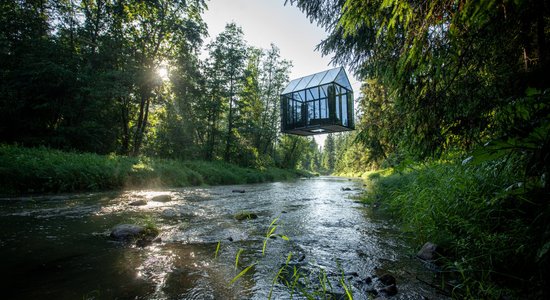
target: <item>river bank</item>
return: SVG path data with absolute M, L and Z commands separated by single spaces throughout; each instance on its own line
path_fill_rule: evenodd
M 157 188 L 208 185 L 233 184 L 255 183 L 286 180 L 310 175 L 304 172 L 274 168 L 253 169 L 240 167 L 232 164 L 222 162 L 192 161 L 185 161 L 140 157 L 131 157 L 115 155 L 100 155 L 88 153 L 74 153 L 44 148 L 29 148 L 7 145 L 0 145 L 0 195 L 9 196 L 42 193 L 57 193 L 87 191 L 100 191 L 139 188 Z
M 495 159 L 477 162 L 471 158 L 464 160 L 452 159 L 418 163 L 397 169 L 388 169 L 364 174 L 363 178 L 367 178 L 367 195 L 363 200 L 376 210 L 391 216 L 418 247 L 427 242 L 438 244 L 435 262 L 441 272 L 443 286 L 457 298 L 480 299 L 548 299 L 548 250 L 550 246 L 548 239 L 548 204 L 543 185 L 538 184 L 539 178 L 526 176 L 524 167 L 513 156 L 505 159 Z

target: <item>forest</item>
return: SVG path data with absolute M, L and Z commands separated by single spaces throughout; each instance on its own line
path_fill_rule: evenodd
M 220 160 L 248 167 L 278 166 L 285 168 L 297 167 L 300 149 L 308 149 L 311 142 L 279 134 L 279 92 L 287 84 L 291 62 L 281 57 L 275 44 L 268 49 L 259 49 L 247 44 L 241 28 L 236 23 L 227 24 L 226 29 L 205 46 L 204 40 L 208 33 L 201 15 L 207 7 L 206 1 L 3 1 L 1 9 L 1 77 L 0 108 L 2 112 L 0 135 L 3 143 L 32 147 L 41 146 L 71 151 L 195 160 Z M 203 49 L 208 53 L 206 58 L 199 58 Z
M 356 132 L 328 135 L 321 149 L 314 139 L 280 134 L 280 92 L 288 82 L 292 63 L 281 56 L 276 44 L 265 50 L 248 45 L 238 23 L 227 23 L 225 30 L 205 45 L 208 29 L 201 15 L 209 8 L 205 0 L 185 1 L 106 0 L 12 1 L 0 3 L 0 170 L 6 182 L 19 166 L 12 161 L 30 148 L 51 152 L 87 153 L 130 159 L 184 161 L 193 173 L 213 162 L 220 168 L 284 169 L 364 178 L 368 189 L 362 201 L 397 220 L 412 243 L 436 242 L 441 248 L 442 288 L 454 297 L 474 299 L 546 298 L 550 297 L 550 182 L 550 7 L 546 1 L 528 0 L 473 1 L 469 0 L 411 1 L 381 0 L 288 0 L 283 3 L 298 7 L 309 19 L 329 33 L 316 50 L 331 57 L 335 65 L 348 65 L 363 83 L 356 103 Z M 87 189 L 89 183 L 69 188 L 54 187 L 48 191 Z M 245 181 L 216 181 L 212 184 L 265 181 L 264 177 Z

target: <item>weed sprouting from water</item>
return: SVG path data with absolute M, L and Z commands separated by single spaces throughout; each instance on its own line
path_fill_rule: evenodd
M 271 286 L 267 298 L 271 300 L 277 284 L 287 290 L 291 299 L 298 295 L 307 299 L 333 299 L 335 295 L 345 296 L 349 300 L 353 299 L 352 285 L 346 281 L 345 274 L 341 268 L 339 262 L 337 262 L 338 268 L 341 272 L 341 277 L 333 281 L 338 283 L 339 292 L 336 291 L 325 269 L 321 267 L 314 270 L 306 270 L 299 261 L 293 262 L 294 253 L 290 252 L 286 255 L 285 262 L 277 270 L 271 282 Z M 276 238 L 280 238 L 287 242 L 291 242 L 290 238 L 283 234 L 276 232 L 281 227 L 278 223 L 280 217 L 276 217 L 269 225 L 265 235 L 262 247 L 262 257 L 266 257 L 267 247 L 267 242 L 271 239 Z M 233 285 L 237 280 L 249 272 L 260 261 L 255 261 L 243 269 L 234 277 L 230 280 L 229 285 Z M 239 248 L 235 256 L 235 270 L 238 270 L 241 259 L 244 249 Z M 219 252 L 220 242 L 218 242 L 215 255 Z
M 238 267 L 239 261 L 240 256 L 244 250 L 245 249 L 240 248 L 237 253 L 236 255 L 235 262 L 235 269 L 239 268 Z
M 269 226 L 264 239 L 262 251 L 262 256 L 265 256 L 266 246 L 267 248 L 267 242 L 269 239 L 279 237 L 286 241 L 289 241 L 289 239 L 286 235 L 278 234 L 275 233 L 278 226 L 277 221 L 279 220 L 279 216 L 273 220 Z
M 253 263 L 244 269 L 236 276 L 230 281 L 229 285 L 231 285 L 236 282 L 239 278 L 246 274 L 250 269 L 256 265 L 256 263 Z
M 221 244 L 221 241 L 218 241 L 215 252 L 214 259 L 217 259 L 219 252 Z

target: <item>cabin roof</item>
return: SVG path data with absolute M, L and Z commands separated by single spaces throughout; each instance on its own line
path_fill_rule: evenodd
M 335 82 L 336 83 L 352 91 L 352 88 L 346 73 L 343 67 L 338 67 L 310 75 L 298 78 L 290 81 L 281 94 L 286 94 L 306 89 L 313 87 Z

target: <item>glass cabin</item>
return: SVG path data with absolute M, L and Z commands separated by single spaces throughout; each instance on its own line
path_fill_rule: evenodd
M 342 67 L 332 69 L 293 80 L 286 86 L 281 95 L 281 131 L 285 133 L 305 136 L 326 133 L 349 131 L 355 129 L 354 118 L 354 110 L 353 91 L 345 71 Z

